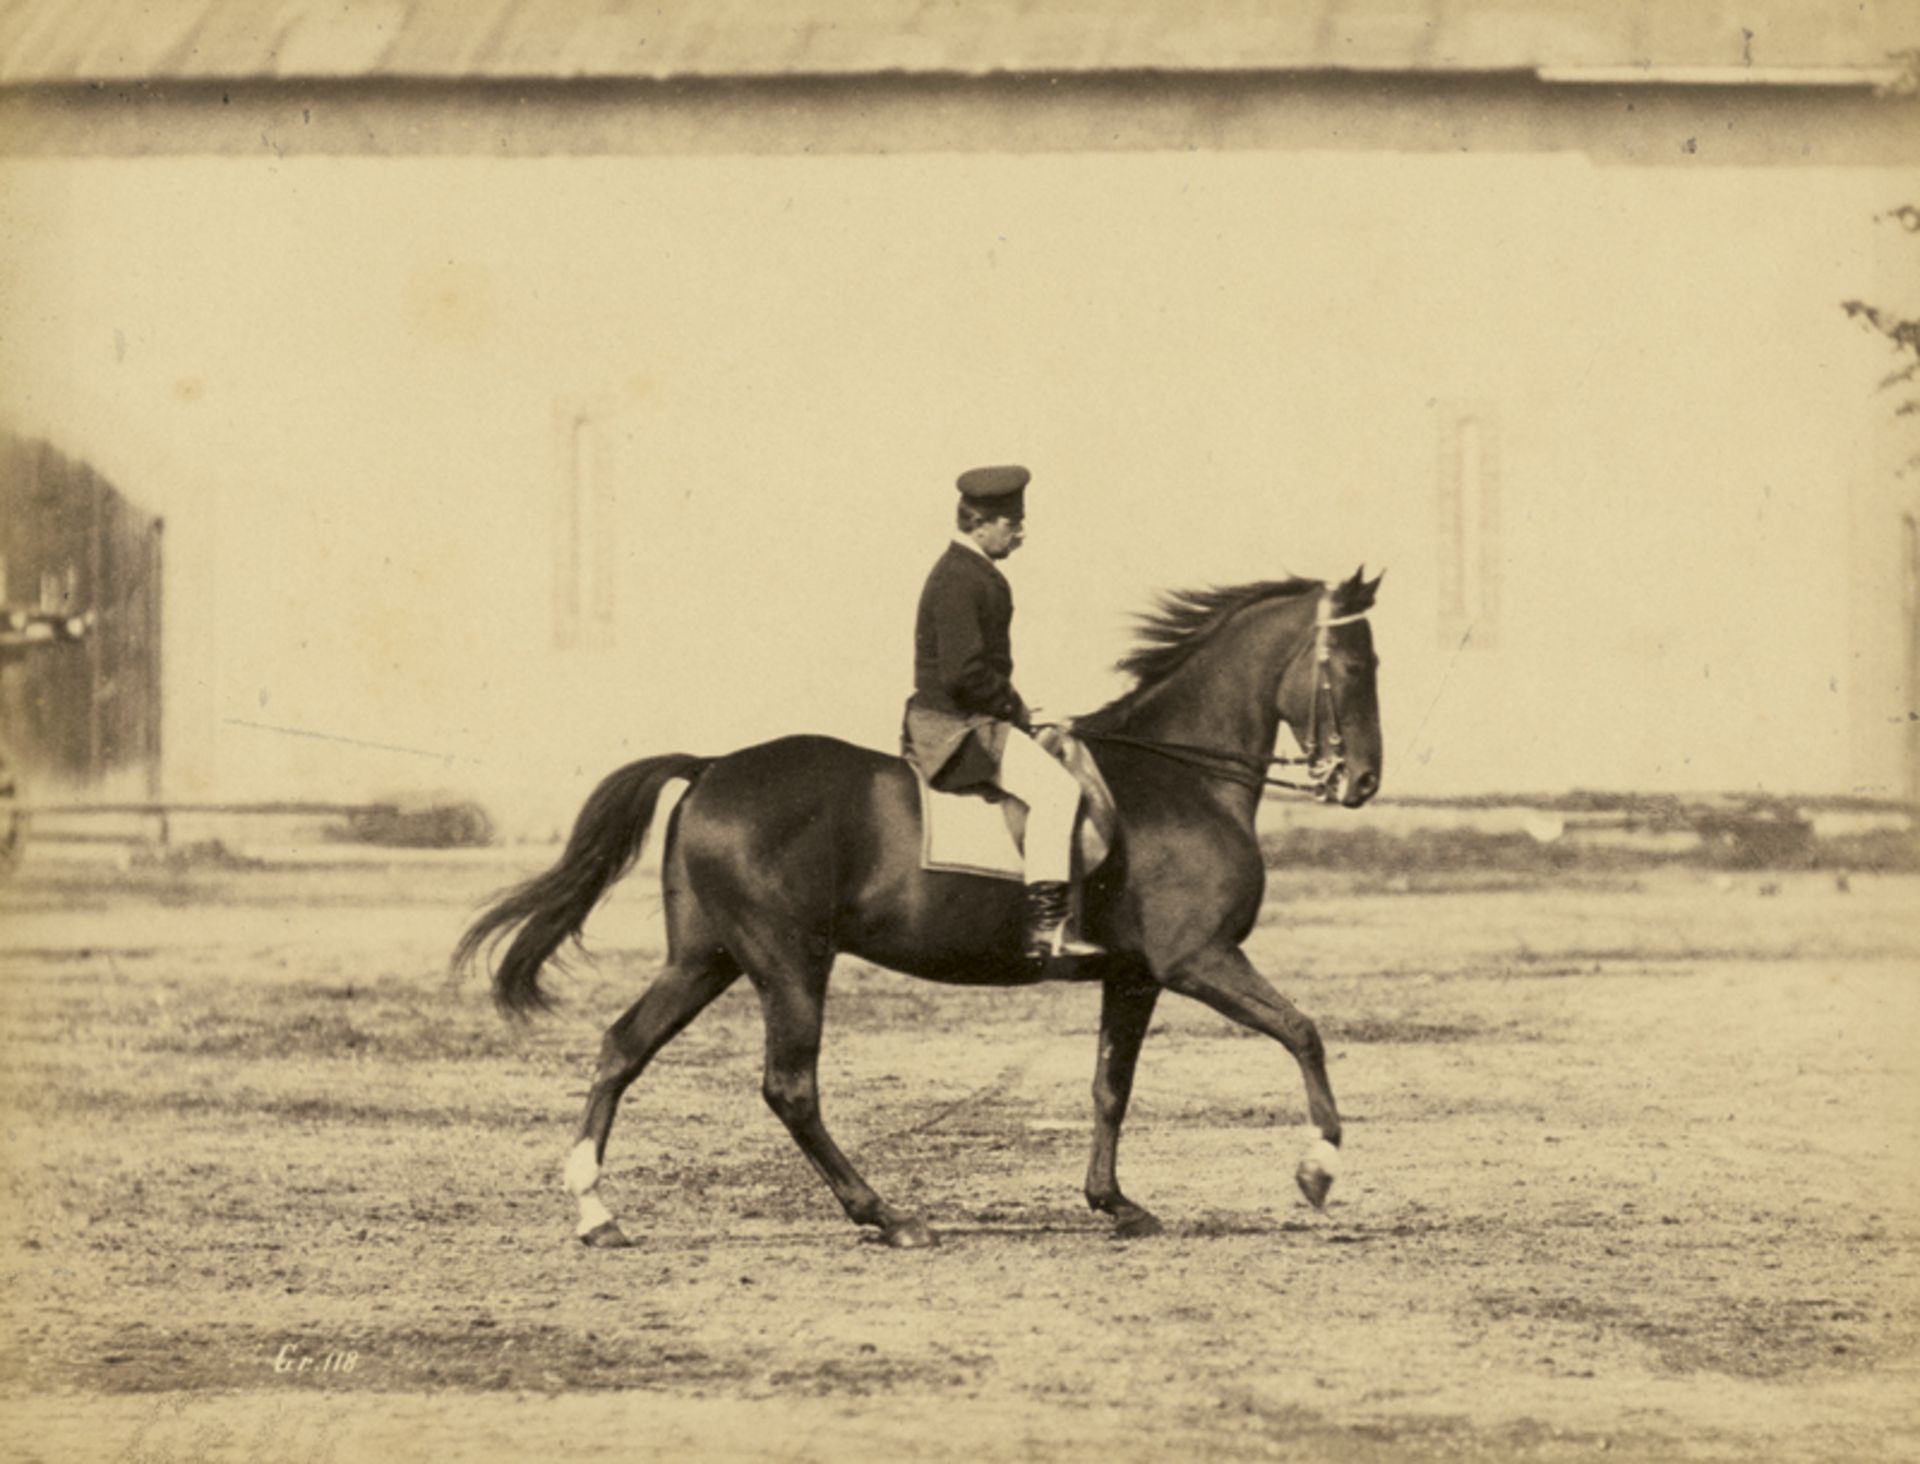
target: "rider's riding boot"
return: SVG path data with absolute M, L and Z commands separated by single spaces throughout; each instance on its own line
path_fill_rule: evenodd
M 1025 957 L 1030 964 L 1043 964 L 1055 958 L 1082 958 L 1107 954 L 1102 947 L 1075 938 L 1066 931 L 1071 904 L 1069 885 L 1064 881 L 1042 881 L 1025 885 L 1026 914 Z

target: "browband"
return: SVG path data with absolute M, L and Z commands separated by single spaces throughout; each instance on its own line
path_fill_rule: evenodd
M 1334 627 L 1367 619 L 1371 611 L 1360 611 L 1337 617 L 1331 617 L 1322 613 L 1316 616 L 1316 627 L 1324 629 Z M 1321 608 L 1324 613 L 1325 605 L 1324 599 Z

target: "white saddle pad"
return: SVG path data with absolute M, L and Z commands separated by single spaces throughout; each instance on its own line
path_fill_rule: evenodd
M 944 793 L 931 789 L 923 778 L 919 780 L 922 808 L 922 866 L 927 869 L 970 874 L 1020 882 L 1023 878 L 1023 857 L 1008 826 L 1006 803 L 990 801 L 977 795 Z M 1024 811 L 1018 799 L 1005 800 Z

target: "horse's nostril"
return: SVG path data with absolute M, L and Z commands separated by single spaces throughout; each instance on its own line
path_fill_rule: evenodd
M 1362 800 L 1370 798 L 1377 789 L 1379 780 L 1376 774 L 1370 771 L 1361 773 L 1356 779 L 1354 786 L 1354 793 L 1357 799 Z

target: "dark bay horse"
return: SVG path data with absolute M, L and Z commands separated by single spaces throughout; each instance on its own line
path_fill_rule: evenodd
M 587 800 L 559 862 L 479 915 L 454 952 L 458 970 L 513 932 L 493 979 L 496 1002 L 510 1015 L 544 1008 L 539 972 L 636 858 L 664 787 L 677 778 L 691 783 L 668 823 L 662 862 L 668 957 L 651 986 L 607 1031 L 565 1180 L 580 1202 L 580 1239 L 596 1246 L 628 1243 L 595 1191 L 618 1101 L 655 1054 L 744 973 L 757 991 L 765 1021 L 764 1097 L 852 1219 L 899 1247 L 933 1243 L 928 1225 L 881 1200 L 831 1138 L 821 1118 L 815 1075 L 830 966 L 840 952 L 922 979 L 1005 986 L 1037 979 L 1021 956 L 1022 890 L 1016 883 L 920 869 L 918 785 L 906 762 L 825 737 L 796 735 L 713 758 L 674 754 L 641 760 L 610 774 Z M 1160 1223 L 1119 1189 L 1115 1155 L 1143 1038 L 1162 988 L 1184 994 L 1281 1043 L 1300 1065 L 1313 1133 L 1295 1176 L 1304 1196 L 1319 1207 L 1332 1183 L 1341 1127 L 1316 1026 L 1256 970 L 1239 948 L 1254 926 L 1265 884 L 1254 819 L 1274 762 L 1306 762 L 1314 794 L 1356 808 L 1378 791 L 1382 753 L 1369 611 L 1379 582 L 1357 574 L 1338 585 L 1294 579 L 1170 596 L 1143 624 L 1143 643 L 1119 665 L 1136 683 L 1121 699 L 1072 725 L 1093 750 L 1118 805 L 1117 846 L 1085 887 L 1085 931 L 1111 954 L 1043 975 L 1104 982 L 1086 1199 L 1127 1237 L 1155 1233 Z M 1282 722 L 1306 750 L 1304 759 L 1271 756 Z

